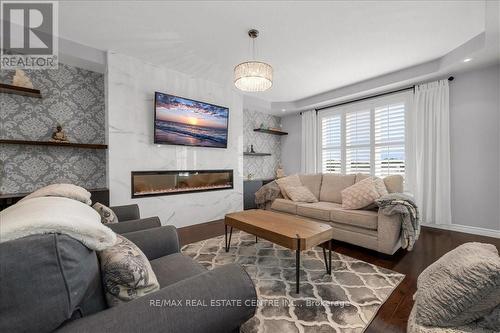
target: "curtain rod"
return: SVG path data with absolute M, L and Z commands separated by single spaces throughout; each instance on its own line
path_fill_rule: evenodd
M 360 98 L 348 101 L 335 104 L 329 105 L 315 109 L 316 112 L 334 107 L 342 106 L 344 105 L 353 103 L 383 96 L 397 93 L 409 90 L 413 90 L 415 89 L 415 85 L 395 90 L 385 92 Z M 455 77 L 451 76 L 448 79 L 448 81 L 453 81 Z

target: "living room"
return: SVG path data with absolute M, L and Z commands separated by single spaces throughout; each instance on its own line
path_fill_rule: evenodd
M 500 1 L 469 1 L 2 1 L 0 61 L 0 332 L 500 332 L 500 60 Z

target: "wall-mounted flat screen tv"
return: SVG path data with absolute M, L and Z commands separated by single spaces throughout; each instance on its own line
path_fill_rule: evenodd
M 223 148 L 227 148 L 228 125 L 229 109 L 225 107 L 158 92 L 155 92 L 155 115 L 154 144 L 161 144 L 180 145 Z

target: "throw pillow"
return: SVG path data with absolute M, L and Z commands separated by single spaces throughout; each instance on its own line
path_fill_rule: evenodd
M 384 196 L 389 194 L 383 179 L 377 177 L 373 177 L 375 187 L 380 196 Z
M 153 292 L 159 290 L 159 284 L 149 261 L 142 251 L 133 243 L 121 235 L 117 235 L 117 241 L 113 246 L 98 253 L 101 269 L 101 273 L 103 281 L 103 285 L 108 306 L 112 307 L 132 300 Z
M 363 180 L 353 185 L 348 187 L 341 192 L 342 198 L 342 209 L 360 209 L 366 207 L 371 204 L 380 197 L 380 195 L 377 190 L 374 183 L 373 179 L 371 177 Z
M 22 199 L 18 202 L 21 202 L 28 199 L 42 197 L 47 197 L 51 196 L 56 197 L 64 197 L 82 202 L 88 205 L 92 204 L 91 197 L 91 193 L 85 189 L 79 186 L 71 184 L 53 184 L 41 188 L 33 192 Z
M 292 201 L 297 202 L 304 202 L 311 203 L 318 202 L 317 198 L 314 195 L 307 187 L 303 186 L 285 186 L 285 191 Z
M 416 309 L 416 320 L 420 325 L 447 327 L 465 325 L 490 314 L 492 310 L 500 304 L 500 257 L 495 246 L 490 244 L 476 243 L 466 243 L 449 252 L 425 269 L 418 278 L 417 285 L 418 289 L 414 297 Z
M 116 223 L 118 222 L 118 219 L 116 215 L 113 210 L 112 210 L 108 207 L 98 202 L 97 202 L 91 207 L 94 209 L 98 212 L 101 218 L 101 223 L 105 224 Z
M 292 186 L 296 187 L 298 186 L 302 186 L 302 184 L 298 175 L 296 174 L 294 175 L 293 175 L 278 179 L 275 180 L 279 187 L 284 198 L 290 200 L 290 198 L 287 194 L 285 188 L 287 186 Z
M 357 183 L 363 180 L 368 178 L 372 178 L 374 180 L 376 188 L 381 197 L 382 196 L 386 195 L 389 193 L 383 179 L 376 177 L 370 176 L 369 174 L 357 173 L 356 175 L 355 182 Z

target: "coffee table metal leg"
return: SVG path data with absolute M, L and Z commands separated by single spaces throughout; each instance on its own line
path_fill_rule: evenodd
M 300 238 L 297 239 L 296 259 L 296 293 L 299 294 L 300 275 Z
M 225 225 L 225 251 L 228 252 L 230 247 L 231 239 L 233 227 L 231 225 L 230 228 L 229 238 L 228 240 L 227 233 L 227 225 Z
M 332 241 L 330 240 L 322 244 L 322 246 L 324 261 L 327 274 L 331 275 L 332 266 L 331 259 Z M 328 246 L 328 260 L 327 258 L 325 246 Z
M 258 241 L 258 237 L 256 235 L 255 239 L 255 243 L 259 242 Z
M 332 248 L 332 241 L 331 239 L 328 243 L 329 251 L 329 257 L 328 274 L 331 275 L 332 273 L 332 252 L 331 254 Z
M 329 268 L 327 258 L 325 246 L 327 245 L 323 244 L 322 243 L 323 247 L 322 245 L 323 254 L 325 266 L 325 268 L 328 275 Z

